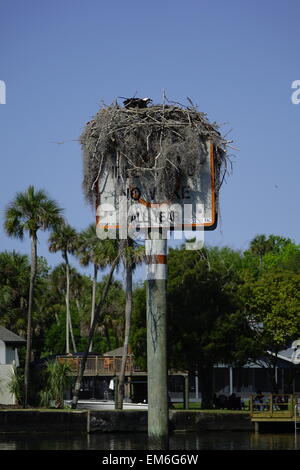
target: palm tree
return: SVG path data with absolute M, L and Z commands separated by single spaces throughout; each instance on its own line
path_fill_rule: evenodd
M 96 298 L 97 280 L 98 271 L 104 269 L 116 258 L 118 249 L 116 240 L 101 240 L 97 237 L 95 224 L 92 224 L 80 234 L 79 239 L 77 253 L 80 262 L 83 266 L 87 266 L 88 264 L 93 263 L 93 273 L 92 298 L 90 325 L 92 325 L 95 317 Z M 90 351 L 92 351 L 92 340 L 90 346 Z
M 30 263 L 27 255 L 22 255 L 14 251 L 10 252 L 5 251 L 0 254 L 0 306 L 1 324 L 9 329 L 11 329 L 21 335 L 26 335 L 26 320 L 24 317 L 24 312 L 26 316 L 30 274 Z
M 50 311 L 52 311 L 59 326 L 60 322 L 58 314 L 60 310 L 60 300 L 62 296 L 65 298 L 65 307 L 67 295 L 66 290 L 67 284 L 66 268 L 65 263 L 61 263 L 53 269 L 49 276 L 50 296 L 51 296 L 50 303 L 51 304 Z M 75 268 L 70 266 L 69 269 L 69 291 L 70 303 L 73 298 L 75 301 L 79 318 L 81 313 L 80 304 L 81 289 L 83 288 L 83 277 Z M 75 345 L 74 351 L 76 351 L 76 347 L 73 333 L 70 323 L 72 327 L 72 322 L 70 322 L 69 325 L 73 346 Z M 49 311 L 49 305 L 48 308 Z
M 86 363 L 92 340 L 94 335 L 95 329 L 100 320 L 107 297 L 113 278 L 113 274 L 116 267 L 119 261 L 119 252 L 113 261 L 112 259 L 111 265 L 100 300 L 97 304 L 95 310 L 95 314 L 94 319 L 89 331 L 87 346 L 80 362 L 80 366 L 78 374 L 76 380 L 73 392 L 72 407 L 74 410 L 77 406 L 79 395 Z
M 123 341 L 124 327 L 124 320 L 123 316 L 125 301 L 123 286 L 121 282 L 115 279 L 112 283 L 109 294 L 101 319 L 101 324 L 99 327 L 99 331 L 105 336 L 107 347 L 109 351 L 113 349 L 112 340 L 114 341 L 116 347 L 119 347 Z M 102 282 L 100 286 L 100 290 L 102 289 L 105 281 L 106 276 L 104 276 Z
M 70 350 L 69 337 L 71 332 L 71 337 L 73 345 L 74 352 L 76 352 L 76 347 L 73 333 L 71 317 L 70 312 L 70 267 L 69 263 L 68 254 L 73 254 L 76 250 L 78 242 L 78 234 L 74 228 L 67 224 L 63 224 L 60 226 L 55 228 L 49 238 L 49 251 L 54 252 L 61 251 L 65 263 L 66 277 L 66 294 L 65 298 L 66 306 L 66 353 L 69 354 Z
M 271 242 L 267 239 L 265 235 L 258 235 L 252 239 L 250 243 L 250 252 L 251 252 L 259 257 L 260 270 L 262 270 L 262 263 L 263 257 L 266 253 L 272 249 Z
M 130 330 L 132 307 L 132 277 L 135 267 L 143 261 L 145 256 L 144 253 L 144 248 L 140 246 L 135 242 L 129 239 L 120 241 L 120 245 L 125 273 L 125 290 L 126 294 L 125 317 L 125 325 L 123 349 L 121 366 L 118 381 L 118 388 L 117 399 L 115 403 L 115 409 L 123 409 L 124 390 L 125 374 L 126 363 L 128 352 Z
M 31 242 L 31 266 L 27 320 L 27 331 L 26 354 L 24 380 L 24 407 L 27 407 L 28 402 L 29 380 L 29 371 L 31 356 L 32 332 L 31 322 L 32 318 L 32 309 L 34 293 L 34 287 L 37 269 L 37 234 L 39 230 L 46 230 L 55 227 L 62 223 L 61 209 L 54 200 L 50 199 L 44 190 L 35 190 L 34 186 L 29 186 L 25 192 L 18 192 L 13 200 L 7 207 L 5 211 L 5 217 L 4 228 L 8 236 L 18 238 L 22 240 L 25 232 L 28 232 Z

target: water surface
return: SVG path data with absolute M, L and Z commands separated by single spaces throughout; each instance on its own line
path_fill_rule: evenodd
M 33 434 L 5 435 L 0 435 L 0 451 L 3 450 L 148 450 L 147 433 L 102 433 L 104 434 L 96 433 L 88 435 L 60 434 L 49 434 Z M 300 432 L 295 439 L 294 433 L 278 434 L 270 434 L 242 432 L 212 432 L 175 433 L 170 436 L 170 441 L 169 446 L 170 450 L 300 450 Z

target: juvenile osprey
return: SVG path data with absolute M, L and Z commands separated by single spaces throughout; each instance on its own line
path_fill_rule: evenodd
M 126 109 L 133 108 L 146 108 L 149 103 L 153 101 L 150 98 L 146 97 L 144 98 L 126 98 L 123 102 L 124 105 Z

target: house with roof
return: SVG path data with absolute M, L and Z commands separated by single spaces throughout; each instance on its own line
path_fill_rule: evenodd
M 212 387 L 217 396 L 224 395 L 228 397 L 233 393 L 237 394 L 243 401 L 247 401 L 250 395 L 256 394 L 257 390 L 261 390 L 264 394 L 271 393 L 272 385 L 270 378 L 268 360 L 268 356 L 275 356 L 275 352 L 267 351 L 264 357 L 255 363 L 249 362 L 240 367 L 224 363 L 215 364 L 212 373 Z M 122 347 L 100 354 L 90 353 L 87 360 L 79 399 L 96 399 L 100 400 L 113 398 L 114 392 L 113 380 L 118 376 L 121 366 L 123 351 Z M 279 351 L 276 355 L 275 375 L 279 393 L 284 393 L 289 389 L 289 393 L 300 394 L 300 340 L 296 340 L 289 348 Z M 177 402 L 188 400 L 197 402 L 201 399 L 202 385 L 196 374 L 190 374 L 186 371 L 169 370 L 168 386 L 172 401 Z M 125 399 L 135 402 L 143 402 L 147 397 L 147 371 L 141 370 L 135 362 L 131 349 L 129 347 L 125 371 Z M 56 356 L 57 360 L 68 363 L 74 376 L 78 374 L 82 353 Z M 66 398 L 71 399 L 71 389 Z M 188 398 L 186 395 L 189 389 Z
M 10 393 L 9 388 L 9 383 L 11 378 L 14 374 L 14 369 L 19 366 L 18 348 L 26 344 L 26 342 L 23 338 L 9 330 L 4 327 L 0 326 L 0 404 L 8 405 L 12 405 L 16 404 L 16 397 Z

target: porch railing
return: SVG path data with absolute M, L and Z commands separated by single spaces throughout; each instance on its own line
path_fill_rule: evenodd
M 122 359 L 121 357 L 113 357 L 93 356 L 89 356 L 86 363 L 84 375 L 114 375 L 120 372 Z M 64 356 L 58 356 L 57 359 L 60 362 L 67 363 L 70 367 L 73 375 L 76 375 L 78 373 L 82 359 L 81 357 L 76 357 L 72 356 L 68 357 Z M 132 357 L 128 356 L 126 361 L 125 370 L 125 374 L 131 375 L 136 372 L 142 372 L 140 368 L 136 365 L 135 365 Z
M 293 418 L 295 409 L 296 401 L 296 396 L 291 394 L 267 394 L 258 396 L 252 395 L 250 398 L 250 414 L 252 418 L 256 418 L 260 419 L 267 418 Z

